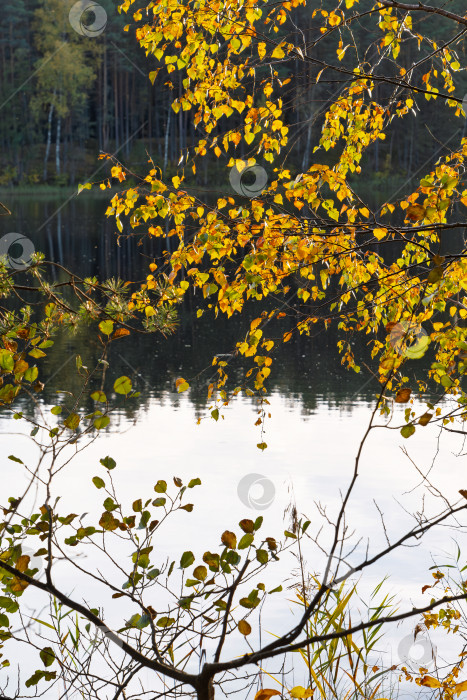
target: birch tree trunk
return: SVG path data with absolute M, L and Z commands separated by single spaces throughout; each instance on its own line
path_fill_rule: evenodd
M 46 181 L 47 179 L 47 163 L 50 151 L 51 142 L 52 124 L 52 120 L 54 108 L 53 100 L 50 104 L 48 119 L 48 126 L 47 137 L 46 150 L 44 159 L 43 180 Z M 55 90 L 52 96 L 55 97 Z
M 56 136 L 55 160 L 56 168 L 56 174 L 60 176 L 60 150 L 61 128 L 61 117 L 58 117 L 57 121 Z

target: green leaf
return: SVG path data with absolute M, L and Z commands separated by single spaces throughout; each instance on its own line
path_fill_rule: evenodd
M 151 616 L 145 613 L 144 613 L 138 621 L 136 625 L 137 629 L 142 629 L 150 624 L 151 620 Z
M 158 480 L 158 481 L 154 487 L 154 491 L 158 493 L 165 493 L 167 490 L 167 483 L 163 480 Z
M 256 552 L 256 559 L 262 564 L 267 564 L 268 560 L 268 553 L 267 551 L 262 549 L 258 549 Z
M 13 352 L 9 351 L 5 349 L 0 349 L 0 368 L 5 371 L 12 372 L 14 368 L 14 357 Z
M 93 400 L 99 402 L 105 403 L 107 400 L 106 394 L 103 391 L 97 390 L 90 395 Z
M 200 581 L 204 581 L 206 579 L 207 575 L 207 568 L 204 566 L 200 565 L 195 568 L 193 572 L 193 576 Z
M 60 415 L 62 411 L 62 408 L 59 406 L 54 406 L 53 408 L 52 406 L 51 413 L 54 415 Z
M 26 687 L 36 686 L 40 680 L 45 679 L 43 680 L 50 681 L 56 679 L 56 671 L 50 672 L 52 671 L 36 670 L 32 676 L 24 683 Z
M 175 619 L 168 617 L 162 617 L 156 622 L 157 626 L 164 628 L 168 627 L 174 624 L 175 623 Z
M 160 507 L 165 505 L 167 499 L 163 497 L 158 497 L 160 498 L 157 498 L 152 501 L 152 505 L 156 507 Z
M 216 408 L 211 411 L 211 417 L 216 421 L 218 421 L 219 417 L 219 412 L 218 408 Z
M 254 535 L 252 534 L 246 533 L 240 540 L 238 544 L 238 549 L 245 549 L 249 547 L 252 543 L 254 539 Z
M 195 562 L 195 557 L 191 551 L 187 551 L 185 552 L 184 552 L 180 560 L 180 566 L 182 569 L 186 568 Z
M 88 189 L 90 190 L 92 187 L 92 183 L 87 183 L 83 184 L 79 184 L 78 187 L 78 196 L 83 190 Z
M 68 428 L 72 430 L 77 430 L 75 429 L 79 426 L 80 420 L 80 419 L 79 415 L 75 413 L 71 413 L 64 421 L 64 425 Z
M 140 622 L 141 617 L 142 616 L 137 613 L 133 615 L 132 615 L 130 619 L 126 622 L 126 627 L 130 628 L 134 628 L 137 627 L 139 620 Z
M 8 458 L 9 459 L 12 461 L 22 464 L 24 464 L 24 462 L 19 458 L 13 455 L 9 455 Z
M 241 598 L 239 601 L 240 605 L 248 609 L 252 609 L 256 607 L 260 603 L 259 599 L 257 600 L 251 600 L 248 598 Z
M 105 511 L 102 515 L 100 519 L 99 524 L 104 530 L 112 531 L 117 529 L 118 525 L 118 520 L 113 516 L 111 512 Z
M 46 355 L 43 351 L 37 348 L 35 348 L 28 353 L 28 354 L 33 357 L 33 358 L 38 359 L 42 357 L 45 357 Z
M 199 478 L 195 478 L 195 479 L 190 480 L 188 484 L 188 488 L 192 488 L 196 486 L 197 485 L 201 485 L 201 481 Z
M 114 322 L 110 320 L 105 320 L 99 323 L 99 328 L 103 334 L 109 336 L 112 334 L 114 326 Z
M 423 336 L 416 341 L 413 345 L 404 349 L 404 355 L 409 359 L 418 359 L 422 358 L 425 354 L 427 350 L 430 343 L 430 336 Z
M 142 512 L 141 518 L 138 527 L 138 529 L 144 529 L 146 528 L 149 521 L 151 515 L 149 511 L 146 510 Z
M 295 534 L 289 531 L 284 531 L 284 535 L 288 538 L 296 539 L 297 538 Z
M 209 567 L 211 571 L 218 571 L 220 558 L 217 553 L 212 553 L 208 551 L 203 554 L 203 560 Z
M 255 531 L 257 531 L 261 526 L 263 522 L 263 516 L 259 516 L 255 521 L 254 526 Z
M 410 424 L 403 427 L 400 432 L 403 438 L 408 438 L 415 433 L 415 426 L 411 424 Z
M 4 610 L 9 613 L 14 613 L 20 608 L 17 602 L 7 596 L 0 596 L 0 608 Z
M 109 416 L 105 415 L 95 418 L 95 419 L 93 423 L 96 429 L 100 430 L 108 426 L 110 422 L 110 420 Z
M 92 481 L 96 487 L 96 488 L 100 489 L 105 487 L 105 483 L 100 477 L 96 476 L 94 477 L 93 477 Z
M 117 509 L 118 505 L 115 502 L 111 497 L 107 497 L 103 503 L 105 510 L 110 512 Z
M 132 383 L 129 377 L 125 376 L 120 376 L 114 383 L 114 391 L 119 394 L 128 395 L 132 388 Z
M 37 379 L 38 375 L 38 368 L 36 367 L 31 367 L 26 370 L 26 371 L 24 375 L 24 379 L 29 382 L 33 382 Z
M 44 664 L 45 667 L 48 667 L 54 663 L 56 657 L 55 656 L 53 649 L 50 647 L 44 647 L 40 652 L 39 656 Z
M 4 613 L 0 613 L 0 627 L 9 627 L 9 618 Z
M 100 464 L 101 464 L 105 467 L 110 470 L 114 469 L 116 467 L 116 463 L 114 459 L 108 456 L 104 458 L 100 459 Z

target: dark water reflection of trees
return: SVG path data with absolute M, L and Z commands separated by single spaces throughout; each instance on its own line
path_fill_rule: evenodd
M 114 221 L 105 217 L 109 196 L 90 197 L 85 193 L 66 202 L 66 195 L 59 197 L 13 198 L 7 203 L 13 216 L 0 218 L 0 236 L 12 230 L 27 235 L 48 258 L 76 271 L 83 277 L 95 275 L 102 280 L 113 276 L 134 280 L 143 279 L 147 273 L 148 262 L 161 256 L 165 242 L 134 237 L 117 239 Z M 188 395 L 196 414 L 201 415 L 207 405 L 207 387 L 213 377 L 212 358 L 219 353 L 231 353 L 237 341 L 244 337 L 251 319 L 259 315 L 253 306 L 243 318 L 234 317 L 230 320 L 220 316 L 216 321 L 207 313 L 199 320 L 194 312 L 197 297 L 189 299 L 180 311 L 179 327 L 174 335 L 166 339 L 160 336 L 131 335 L 112 343 L 108 359 L 110 364 L 105 386 L 111 386 L 115 377 L 125 374 L 131 377 L 135 388 L 141 391 L 141 398 L 134 402 L 122 402 L 122 412 L 132 419 L 135 411 L 144 410 L 150 400 L 169 400 L 175 406 L 182 400 L 175 391 L 175 380 L 182 375 L 192 385 Z M 341 367 L 336 347 L 337 337 L 334 330 L 317 329 L 314 337 L 296 337 L 285 346 L 278 345 L 269 381 L 269 390 L 278 393 L 292 403 L 300 402 L 305 413 L 313 413 L 322 402 L 351 410 L 352 403 L 358 399 L 372 400 L 378 390 L 378 382 L 364 365 L 359 374 Z M 74 356 L 80 354 L 85 365 L 94 367 L 102 351 L 95 329 L 82 328 L 73 336 L 64 334 L 59 336 L 43 362 L 41 373 L 46 385 L 39 399 L 49 404 L 57 403 L 56 389 L 78 393 L 81 380 L 76 373 Z M 242 381 L 245 371 L 237 357 L 229 360 L 229 386 L 233 388 Z M 367 345 L 369 338 L 356 338 L 352 341 L 360 357 L 366 358 L 369 367 L 373 366 Z M 286 326 L 272 323 L 267 328 L 268 337 L 281 338 Z M 90 398 L 85 409 L 93 410 L 94 404 Z M 93 389 L 100 386 L 101 378 L 97 376 Z

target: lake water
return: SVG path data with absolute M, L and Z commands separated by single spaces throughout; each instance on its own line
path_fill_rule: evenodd
M 271 418 L 267 420 L 264 438 L 269 447 L 262 453 L 256 446 L 262 439 L 256 421 L 258 408 L 253 400 L 236 398 L 216 423 L 209 415 L 206 391 L 212 371 L 210 362 L 215 353 L 229 353 L 248 328 L 249 318 L 214 321 L 206 316 L 196 322 L 189 307 L 182 309 L 178 331 L 166 340 L 160 337 L 123 338 L 111 345 L 109 387 L 120 374 L 127 374 L 142 397 L 118 404 L 110 426 L 61 473 L 56 486 L 64 511 L 99 512 L 102 496 L 91 484 L 92 477 L 103 472 L 98 459 L 110 454 L 119 466 L 114 473 L 117 489 L 128 503 L 150 491 L 158 479 L 201 477 L 203 484 L 192 492 L 194 511 L 169 530 L 160 544 L 160 555 L 177 559 L 185 549 L 198 554 L 216 545 L 224 529 L 236 529 L 239 519 L 264 515 L 263 533 L 278 537 L 290 523 L 286 511 L 291 502 L 311 520 L 310 533 L 321 533 L 323 547 L 329 546 L 334 521 L 353 472 L 355 455 L 369 420 L 378 383 L 364 367 L 359 375 L 341 368 L 333 333 L 295 340 L 279 353 L 270 378 Z M 432 515 L 442 510 L 434 488 L 453 498 L 465 486 L 465 459 L 460 435 L 438 440 L 438 431 L 429 425 L 405 441 L 396 430 L 374 429 L 365 445 L 357 484 L 349 504 L 347 522 L 351 534 L 347 547 L 349 567 L 357 565 L 368 549 L 370 555 L 386 542 L 379 512 L 384 513 L 386 533 L 392 542 L 414 524 L 412 513 Z M 64 204 L 65 199 L 2 199 L 12 211 L 12 217 L 0 218 L 0 234 L 16 231 L 28 236 L 46 256 L 87 276 L 141 278 L 151 255 L 160 253 L 147 242 L 141 248 L 133 238 L 117 246 L 113 223 L 104 219 L 106 200 L 83 195 Z M 364 598 L 385 575 L 389 577 L 384 589 L 397 596 L 400 610 L 427 603 L 430 594 L 421 595 L 421 587 L 432 580 L 429 569 L 435 561 L 445 562 L 456 552 L 455 540 L 464 545 L 466 532 L 460 527 L 434 531 L 418 546 L 399 549 L 364 575 L 358 587 Z M 78 386 L 73 359 L 78 352 L 89 367 L 99 356 L 98 338 L 89 331 L 79 331 L 75 337 L 60 336 L 45 360 L 42 380 L 47 383 L 36 407 L 24 400 L 22 407 L 25 413 L 46 412 L 58 401 L 55 390 L 76 391 Z M 16 464 L 4 458 L 13 453 L 32 466 L 37 458 L 37 448 L 5 411 L 0 417 L 1 476 L 4 496 L 19 492 L 24 481 Z M 268 617 L 263 622 L 266 636 L 287 630 L 293 615 L 291 593 L 268 603 Z M 414 631 L 414 621 L 391 627 L 379 651 L 399 664 L 400 642 Z M 64 567 L 61 584 L 89 601 L 96 592 L 92 584 Z M 267 587 L 283 583 L 296 566 L 291 554 L 267 570 Z M 303 552 L 310 572 L 319 572 L 324 556 L 311 540 Z M 175 392 L 175 379 L 183 375 L 193 387 L 181 396 Z M 224 658 L 246 650 L 238 639 L 231 640 Z M 305 685 L 305 670 L 297 667 L 294 683 Z M 404 406 L 397 408 L 393 425 L 402 424 Z M 118 625 L 118 610 L 114 602 L 107 610 Z M 446 646 L 444 637 L 434 634 L 432 643 Z M 419 474 L 428 472 L 432 490 Z M 265 509 L 261 505 L 265 497 L 271 502 Z M 232 364 L 233 374 L 242 369 Z

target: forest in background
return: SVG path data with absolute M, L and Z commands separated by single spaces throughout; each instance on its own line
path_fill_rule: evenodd
M 148 153 L 163 171 L 170 175 L 200 135 L 200 125 L 195 125 L 191 111 L 174 112 L 169 105 L 182 93 L 178 71 L 170 75 L 153 56 L 146 57 L 137 42 L 133 27 L 126 33 L 127 17 L 118 13 L 118 0 L 100 0 L 108 18 L 105 30 L 95 37 L 81 36 L 71 27 L 68 16 L 70 4 L 61 0 L 4 0 L 0 30 L 0 136 L 1 152 L 0 187 L 28 186 L 44 183 L 56 186 L 74 186 L 95 172 L 99 152 L 113 153 L 137 172 L 144 172 Z M 387 139 L 371 146 L 365 156 L 366 173 L 376 183 L 389 177 L 408 178 L 445 151 L 462 129 L 462 121 L 443 108 L 439 101 L 427 100 L 421 95 L 410 118 L 392 121 Z M 277 69 L 281 80 L 289 80 L 285 97 L 289 123 L 294 125 L 294 136 L 290 141 L 289 163 L 304 172 L 311 164 L 326 109 L 345 78 L 341 73 L 326 71 L 326 79 L 316 82 L 321 66 L 311 63 L 306 71 L 295 66 L 296 59 L 279 62 Z M 326 4 L 326 0 L 312 0 L 305 6 L 294 9 L 297 32 L 310 46 L 319 36 L 319 18 L 313 18 L 313 10 Z M 336 58 L 336 41 L 316 43 L 312 50 L 313 58 L 331 63 L 338 69 L 352 64 L 354 47 L 345 48 L 340 63 Z M 203 170 L 192 176 L 189 184 L 207 187 L 224 164 L 211 154 L 204 159 Z M 371 20 L 368 16 L 368 26 L 362 18 L 353 28 L 356 44 L 361 52 L 374 52 L 374 35 L 369 30 Z M 423 32 L 427 25 L 436 21 L 439 40 L 448 40 L 454 29 L 447 19 L 422 15 L 413 30 Z M 390 86 L 380 83 L 375 89 L 375 100 L 390 98 Z M 462 14 L 465 0 L 450 0 L 449 8 Z M 248 147 L 242 139 L 238 149 L 240 157 L 245 157 Z M 466 55 L 465 40 L 456 47 L 459 55 Z M 423 68 L 414 83 L 423 84 Z M 380 69 L 383 75 L 386 68 L 382 62 Z M 221 123 L 218 128 L 220 133 L 226 125 Z M 228 120 L 235 124 L 235 114 Z

